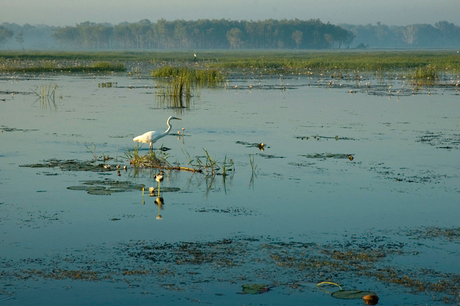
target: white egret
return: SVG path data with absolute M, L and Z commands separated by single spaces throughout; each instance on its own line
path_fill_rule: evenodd
M 143 134 L 134 138 L 133 139 L 134 142 L 149 143 L 150 145 L 150 149 L 152 149 L 153 143 L 154 143 L 159 139 L 165 136 L 170 133 L 171 127 L 170 120 L 180 120 L 182 119 L 172 116 L 170 116 L 167 120 L 168 129 L 166 131 L 162 133 L 157 131 L 150 131 Z

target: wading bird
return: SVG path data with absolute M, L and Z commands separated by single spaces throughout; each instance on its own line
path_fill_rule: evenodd
M 170 133 L 171 127 L 170 120 L 174 119 L 177 120 L 182 120 L 179 118 L 177 118 L 173 116 L 170 116 L 167 120 L 168 129 L 164 132 L 163 133 L 156 131 L 150 131 L 143 134 L 134 138 L 133 139 L 134 142 L 149 143 L 150 145 L 150 149 L 152 149 L 154 143 L 159 139 L 165 136 Z
M 155 180 L 158 182 L 158 198 L 160 198 L 160 183 L 163 181 L 164 177 L 164 171 L 160 171 L 158 174 L 154 175 Z

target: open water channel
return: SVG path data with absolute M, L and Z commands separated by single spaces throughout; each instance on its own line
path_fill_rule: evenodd
M 0 86 L 0 305 L 7 305 L 262 305 L 363 305 L 362 298 L 346 299 L 331 292 L 357 290 L 373 292 L 380 298 L 379 305 L 439 305 L 459 303 L 460 257 L 460 163 L 460 97 L 456 86 L 423 87 L 413 93 L 411 83 L 394 78 L 378 79 L 369 74 L 360 80 L 337 80 L 326 77 L 287 76 L 233 78 L 223 87 L 197 90 L 193 99 L 183 108 L 172 107 L 157 97 L 157 80 L 125 74 L 79 75 L 2 75 Z M 160 207 L 149 194 L 148 187 L 158 187 L 154 176 L 160 169 L 135 169 L 124 154 L 135 147 L 132 138 L 150 130 L 164 131 L 169 115 L 180 117 L 182 121 L 172 121 L 171 133 L 157 142 L 153 147 L 168 146 L 169 162 L 187 166 L 189 159 L 205 159 L 204 148 L 218 164 L 231 159 L 234 167 L 224 176 L 184 171 L 165 171 L 165 180 L 161 183 L 163 203 Z M 57 84 L 54 97 L 41 98 L 33 92 Z M 93 171 L 81 171 L 68 166 L 89 162 L 100 167 Z M 148 154 L 148 145 L 143 144 L 138 153 Z M 321 281 L 338 284 L 318 286 Z

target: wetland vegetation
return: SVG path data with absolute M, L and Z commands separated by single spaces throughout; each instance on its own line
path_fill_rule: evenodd
M 383 305 L 459 304 L 458 230 L 458 170 L 455 163 L 459 147 L 458 111 L 460 55 L 451 51 L 335 52 L 238 52 L 202 51 L 195 59 L 192 52 L 62 52 L 50 53 L 34 52 L 0 53 L 1 95 L 1 142 L 10 144 L 1 153 L 0 241 L 3 251 L 0 255 L 0 301 L 9 305 L 40 297 L 40 304 L 49 304 L 48 295 L 60 301 L 68 300 L 69 292 L 90 298 L 86 290 L 93 288 L 113 294 L 121 303 L 224 304 L 223 298 L 238 304 L 330 304 L 350 297 L 362 304 L 362 294 L 376 294 Z M 158 129 L 170 114 L 181 114 L 181 125 L 150 150 L 133 144 L 132 137 L 152 127 Z M 108 69 L 69 71 L 70 67 L 89 67 L 100 63 Z M 161 182 L 161 197 L 154 191 L 159 170 L 164 170 Z M 178 105 L 174 97 L 196 97 Z M 151 188 L 150 197 L 143 198 L 145 190 Z M 45 108 L 51 98 L 54 108 Z
M 1 71 L 10 72 L 27 68 L 33 68 L 35 72 L 56 71 L 64 70 L 71 67 L 70 63 L 81 71 L 94 72 L 98 70 L 103 71 L 122 71 L 125 66 L 122 62 L 143 62 L 156 65 L 155 67 L 190 64 L 200 67 L 230 68 L 304 70 L 314 69 L 323 70 L 345 69 L 366 71 L 402 69 L 424 69 L 428 67 L 438 70 L 458 71 L 460 67 L 460 55 L 454 51 L 353 51 L 348 51 L 201 51 L 197 52 L 196 63 L 192 52 L 177 51 L 165 52 L 136 52 L 114 51 L 103 52 L 25 51 L 0 51 L 0 57 Z M 162 70 L 155 72 L 156 76 L 164 76 L 173 71 Z M 84 62 L 93 62 L 85 71 L 83 66 L 77 63 Z M 220 74 L 216 70 L 214 74 Z M 28 66 L 37 66 L 36 68 Z

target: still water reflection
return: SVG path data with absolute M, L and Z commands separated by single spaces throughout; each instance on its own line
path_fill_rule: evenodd
M 249 80 L 234 80 L 225 88 L 201 89 L 195 98 L 178 107 L 156 99 L 155 81 L 118 76 L 86 78 L 60 75 L 46 80 L 32 78 L 13 82 L 2 79 L 1 86 L 17 93 L 0 102 L 1 145 L 0 188 L 0 234 L 2 269 L 8 279 L 0 288 L 0 296 L 12 296 L 5 303 L 12 304 L 37 297 L 44 303 L 51 302 L 40 293 L 27 288 L 25 281 L 12 275 L 19 270 L 40 270 L 48 270 L 48 265 L 75 271 L 85 266 L 102 273 L 103 267 L 89 264 L 92 256 L 110 266 L 109 258 L 117 256 L 121 270 L 129 271 L 159 269 L 154 283 L 176 283 L 176 290 L 160 288 L 164 298 L 154 296 L 166 304 L 196 296 L 211 303 L 223 303 L 214 292 L 230 295 L 237 303 L 248 303 L 230 287 L 212 280 L 224 277 L 216 270 L 207 270 L 185 255 L 174 255 L 174 243 L 210 242 L 238 241 L 238 251 L 256 249 L 246 256 L 274 264 L 261 273 L 255 263 L 229 256 L 208 263 L 229 273 L 225 280 L 239 283 L 242 276 L 253 282 L 283 282 L 276 276 L 282 274 L 286 284 L 302 279 L 299 266 L 291 277 L 281 268 L 288 263 L 263 251 L 266 244 L 297 242 L 315 247 L 302 258 L 290 247 L 284 251 L 299 259 L 332 253 L 331 248 L 346 253 L 381 247 L 383 256 L 394 260 L 380 265 L 409 268 L 415 279 L 420 268 L 458 274 L 458 237 L 443 230 L 458 227 L 459 166 L 458 162 L 460 111 L 458 93 L 448 88 L 432 88 L 409 93 L 396 81 L 371 80 L 362 86 L 355 82 L 335 84 L 328 80 L 301 78 L 256 80 L 259 85 Z M 147 130 L 162 130 L 169 115 L 179 115 L 182 119 L 169 134 L 154 145 L 168 147 L 169 163 L 192 167 L 198 159 L 205 161 L 205 151 L 220 167 L 216 174 L 165 170 L 162 182 L 155 181 L 157 170 L 133 168 L 125 157 L 126 150 L 134 148 L 133 137 Z M 319 276 L 305 276 L 301 291 L 286 288 L 265 293 L 272 301 L 297 303 L 307 296 L 313 301 L 328 302 L 307 284 L 336 276 L 336 281 L 356 286 L 364 276 L 321 270 Z M 377 258 L 369 267 L 366 290 L 377 290 L 393 305 L 398 297 L 415 298 L 415 304 L 431 301 L 430 292 L 412 296 L 402 287 L 384 287 L 392 280 L 376 281 Z M 37 167 L 29 166 L 50 160 L 86 162 L 96 158 L 103 164 L 127 166 L 127 171 L 75 171 L 58 166 Z M 158 259 L 134 263 L 133 251 L 148 250 L 150 242 L 171 245 L 170 260 Z M 30 89 L 49 82 L 57 85 L 53 99 L 37 99 Z M 433 236 L 419 244 L 410 243 L 412 237 L 428 228 L 438 228 L 443 235 Z M 58 299 L 66 296 L 57 277 L 49 285 L 37 285 L 45 293 L 58 288 Z M 147 301 L 141 293 L 153 290 L 143 282 L 133 299 L 140 303 Z M 411 258 L 410 263 L 383 245 L 395 247 L 400 243 L 406 246 L 400 253 Z M 235 168 L 223 177 L 222 163 L 230 158 Z M 71 284 L 88 301 L 87 284 Z M 158 183 L 157 192 L 151 198 L 140 191 Z M 98 281 L 96 287 L 103 292 L 113 290 L 112 284 Z M 203 286 L 180 289 L 179 283 L 193 284 L 193 275 Z M 353 263 L 342 258 L 342 270 L 352 271 Z M 120 302 L 128 304 L 126 293 L 116 292 Z M 88 186 L 88 181 L 93 181 L 94 192 L 74 186 Z M 228 262 L 239 263 L 243 270 L 231 270 Z M 116 279 L 113 266 L 104 272 Z M 98 86 L 101 82 L 118 84 L 110 87 Z M 147 145 L 139 149 L 140 154 L 148 154 Z M 12 290 L 6 289 L 7 283 L 15 284 Z M 112 186 L 117 180 L 128 184 Z

